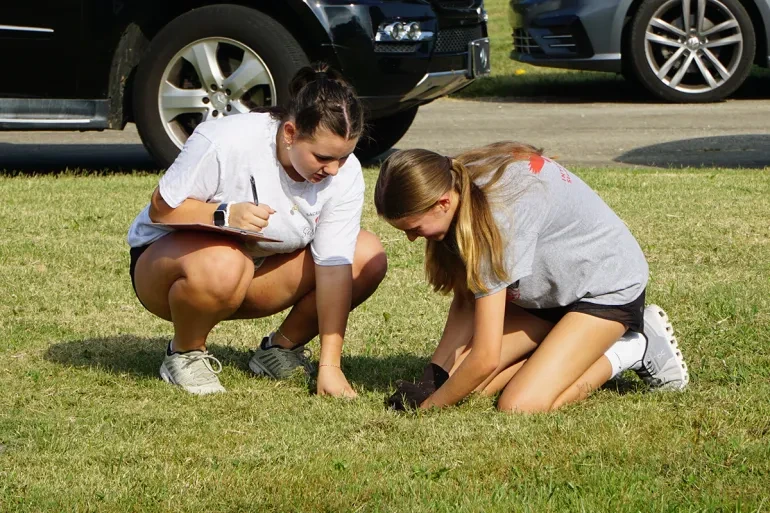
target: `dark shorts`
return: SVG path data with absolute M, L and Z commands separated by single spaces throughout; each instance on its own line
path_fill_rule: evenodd
M 141 300 L 138 296 L 135 283 L 135 271 L 138 259 L 152 244 L 153 243 L 138 247 L 130 247 L 130 264 L 129 271 L 134 291 L 141 304 Z M 264 262 L 266 257 L 253 257 L 255 272 Z M 147 307 L 142 303 L 143 306 Z
M 150 247 L 152 243 L 147 245 L 138 247 L 130 247 L 130 264 L 129 271 L 133 288 L 136 295 L 141 304 L 141 299 L 139 299 L 136 289 L 135 280 L 135 271 L 137 262 L 140 256 Z M 142 305 L 146 307 L 142 302 Z
M 566 306 L 553 308 L 535 309 L 523 308 L 528 312 L 537 317 L 555 324 L 569 312 L 578 312 L 600 318 L 620 322 L 629 330 L 643 333 L 643 318 L 646 290 L 643 290 L 639 297 L 627 304 L 621 305 L 601 305 L 580 301 Z

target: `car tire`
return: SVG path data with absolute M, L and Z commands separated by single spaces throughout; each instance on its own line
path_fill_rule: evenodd
M 369 161 L 382 154 L 394 146 L 406 133 L 414 120 L 419 107 L 414 107 L 389 116 L 373 120 L 367 123 L 367 127 L 366 134 L 362 137 L 357 146 L 355 153 L 358 159 L 363 162 Z
M 690 2 L 690 16 L 684 16 L 685 4 L 680 0 L 645 0 L 638 10 L 632 22 L 630 41 L 631 67 L 644 87 L 660 99 L 673 102 L 709 102 L 718 101 L 730 95 L 744 82 L 750 71 L 755 57 L 756 38 L 751 19 L 739 0 L 706 0 L 702 14 L 698 9 L 698 2 Z
M 249 111 L 253 108 L 283 103 L 288 97 L 288 86 L 295 73 L 310 62 L 296 39 L 279 23 L 261 12 L 241 6 L 219 5 L 192 10 L 174 19 L 155 36 L 137 70 L 134 86 L 133 107 L 135 121 L 143 143 L 161 167 L 167 167 L 174 161 L 186 139 L 200 122 Z

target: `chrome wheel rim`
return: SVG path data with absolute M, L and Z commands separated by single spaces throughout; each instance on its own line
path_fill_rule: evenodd
M 237 41 L 226 38 L 205 38 L 187 45 L 172 58 L 163 73 L 158 94 L 158 105 L 160 116 L 167 134 L 180 149 L 198 124 L 209 119 L 220 119 L 230 115 L 246 113 L 257 107 L 276 105 L 276 89 L 274 80 L 268 68 L 255 51 Z
M 647 27 L 645 35 L 645 52 L 647 64 L 660 81 L 676 91 L 691 94 L 700 94 L 712 91 L 721 86 L 734 75 L 740 63 L 744 51 L 743 36 L 738 22 L 734 15 L 724 4 L 717 0 L 670 0 L 656 10 Z

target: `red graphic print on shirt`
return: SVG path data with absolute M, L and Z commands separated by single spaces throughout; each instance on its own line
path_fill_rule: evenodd
M 541 171 L 545 163 L 545 159 L 538 155 L 532 155 L 529 160 L 529 165 L 530 169 L 533 174 L 539 174 Z
M 561 180 L 567 183 L 572 183 L 572 181 L 569 173 L 563 166 L 547 157 L 534 156 L 530 158 L 530 168 L 531 172 L 535 174 L 539 174 L 544 166 L 546 162 L 551 164 L 555 166 L 559 171 Z

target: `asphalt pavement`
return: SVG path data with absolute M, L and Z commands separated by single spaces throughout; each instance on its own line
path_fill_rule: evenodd
M 500 101 L 441 99 L 421 108 L 413 126 L 395 148 L 421 147 L 450 154 L 499 140 L 516 140 L 542 147 L 548 155 L 558 157 L 565 165 L 601 167 L 636 166 L 666 168 L 693 167 L 734 167 L 760 169 L 770 166 L 770 99 L 743 99 L 703 105 L 678 105 L 649 103 L 581 101 L 577 99 Z M 128 125 L 124 131 L 86 132 L 0 132 L 0 169 L 47 173 L 72 168 L 123 170 L 152 170 L 157 168 L 142 145 L 134 125 Z

